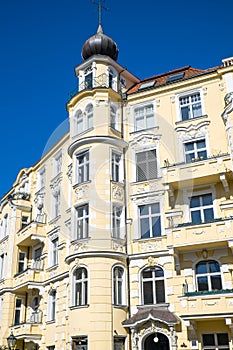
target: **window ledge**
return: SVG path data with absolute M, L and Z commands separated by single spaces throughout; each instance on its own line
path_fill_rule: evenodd
M 208 115 L 204 115 L 200 116 L 197 117 L 193 118 L 192 118 L 185 120 L 180 120 L 174 123 L 177 125 L 181 124 L 182 123 L 189 123 L 195 120 L 204 119 L 204 118 L 208 118 Z
M 159 130 L 159 126 L 153 126 L 155 127 L 147 128 L 135 131 L 129 133 L 129 135 L 132 135 L 147 131 L 157 130 L 155 131 Z
M 119 305 L 113 304 L 113 307 L 116 309 L 124 309 L 124 310 L 128 308 L 128 306 L 126 305 Z
M 70 306 L 70 310 L 81 309 L 90 307 L 89 306 L 89 304 L 85 304 L 87 305 L 80 305 Z
M 50 224 L 51 224 L 57 221 L 61 218 L 61 215 L 58 215 L 58 216 L 52 219 L 47 223 Z
M 53 320 L 49 320 L 45 322 L 47 324 L 45 325 L 50 324 L 54 324 L 55 323 L 55 319 Z
M 139 309 L 154 308 L 161 308 L 166 309 L 168 308 L 170 304 L 168 303 L 156 303 L 158 304 L 153 304 L 137 305 L 138 310 Z
M 137 241 L 141 242 L 144 241 L 149 242 L 147 241 L 156 240 L 154 239 L 158 240 L 162 240 L 162 239 L 167 237 L 167 235 L 162 235 L 154 237 L 143 238 L 139 237 L 139 238 L 132 240 L 135 242 L 139 242 Z
M 92 180 L 87 180 L 89 181 L 85 181 L 80 183 L 76 183 L 72 186 L 73 188 L 74 189 L 75 189 L 82 186 L 82 185 L 86 185 L 92 182 L 90 181 Z
M 92 131 L 93 129 L 94 131 L 94 127 L 92 127 L 87 129 L 86 129 L 83 131 L 79 133 L 77 133 L 74 135 L 73 135 L 72 139 L 76 139 L 76 138 L 81 136 L 87 133 L 88 132 Z
M 139 181 L 131 182 L 130 185 L 139 185 L 148 183 L 152 183 L 154 182 L 162 179 L 161 175 L 160 177 L 158 177 L 156 178 L 143 181 Z
M 81 242 L 88 242 L 89 238 L 90 239 L 89 235 L 88 237 L 76 239 L 72 240 L 71 243 L 72 245 L 79 244 Z
M 56 265 L 49 266 L 46 270 L 46 271 L 50 271 L 55 269 L 60 265 L 58 264 L 54 264 Z

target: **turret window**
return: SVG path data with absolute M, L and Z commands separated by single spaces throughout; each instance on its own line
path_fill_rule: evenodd
M 80 109 L 75 113 L 74 122 L 75 120 L 74 131 L 75 135 L 81 134 L 83 132 L 93 127 L 93 106 L 91 103 L 87 105 L 84 111 L 81 111 Z
M 77 167 L 76 178 L 76 182 L 78 183 L 82 183 L 88 181 L 89 181 L 89 150 L 85 150 L 87 151 L 80 152 L 76 157 Z
M 74 279 L 74 306 L 82 306 L 87 305 L 88 289 L 88 276 L 87 269 L 83 267 L 82 267 L 75 270 L 73 275 Z

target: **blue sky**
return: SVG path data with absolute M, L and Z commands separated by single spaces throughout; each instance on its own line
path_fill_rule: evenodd
M 82 61 L 81 50 L 84 41 L 96 32 L 98 25 L 98 17 L 95 6 L 88 0 L 2 0 L 0 6 L 0 43 L 1 47 L 0 62 L 1 141 L 0 154 L 0 197 L 10 189 L 20 169 L 31 166 L 41 158 L 47 143 L 57 128 L 62 132 L 67 120 L 66 104 L 68 100 L 68 93 L 78 85 L 74 73 L 74 67 Z M 222 58 L 233 56 L 233 30 L 232 23 L 233 1 L 199 0 L 192 2 L 181 0 L 174 1 L 138 0 L 106 0 L 104 5 L 111 10 L 104 11 L 102 20 L 104 32 L 117 42 L 119 50 L 118 62 L 141 79 L 188 65 L 202 69 L 220 65 Z

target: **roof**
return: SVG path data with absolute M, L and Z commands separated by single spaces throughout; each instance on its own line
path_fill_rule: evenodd
M 121 323 L 125 327 L 132 327 L 140 323 L 143 323 L 150 319 L 160 321 L 169 325 L 173 325 L 179 323 L 179 321 L 178 317 L 167 309 L 167 308 L 152 307 L 150 308 L 143 308 L 139 309 L 137 313 L 133 316 L 126 320 Z
M 191 78 L 197 76 L 211 72 L 217 69 L 219 67 L 216 67 L 204 70 L 193 68 L 190 66 L 187 66 L 180 68 L 161 74 L 142 80 L 129 89 L 127 92 L 128 95 L 138 92 L 145 91 L 145 90 L 154 88 L 166 85 L 173 83 Z

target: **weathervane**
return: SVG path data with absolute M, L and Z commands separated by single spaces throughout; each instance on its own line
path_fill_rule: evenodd
M 97 2 L 93 0 L 91 0 L 92 3 L 98 6 L 98 13 L 99 21 L 99 25 L 102 25 L 102 11 L 103 9 L 107 11 L 109 11 L 109 9 L 103 6 L 103 2 L 104 4 L 105 0 L 98 0 L 98 2 Z

